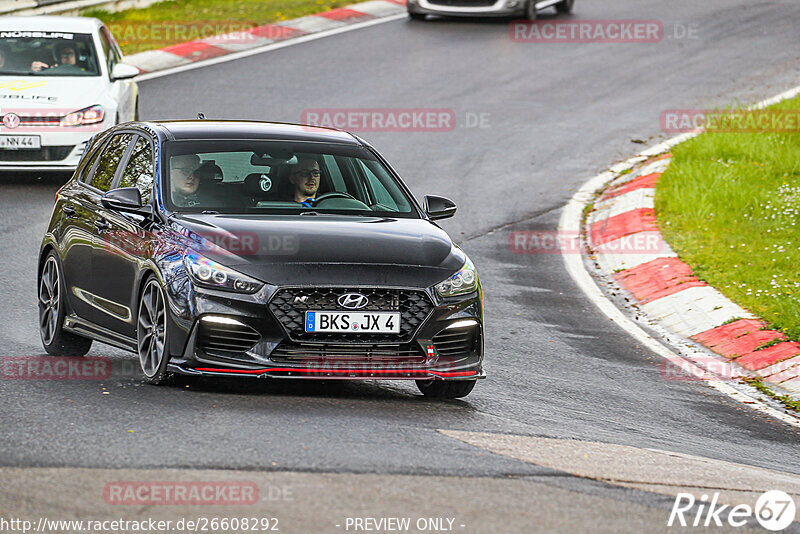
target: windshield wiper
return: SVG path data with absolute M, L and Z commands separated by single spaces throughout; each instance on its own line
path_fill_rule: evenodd
M 320 214 L 319 212 L 315 211 L 305 211 L 300 213 L 301 216 L 319 216 Z

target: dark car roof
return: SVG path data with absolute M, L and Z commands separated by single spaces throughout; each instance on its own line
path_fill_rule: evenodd
M 350 134 L 339 130 L 303 125 L 282 123 L 253 121 L 197 119 L 199 120 L 156 121 L 148 121 L 150 125 L 160 127 L 169 138 L 176 140 L 201 139 L 268 139 L 343 143 L 355 145 L 360 145 L 359 141 Z

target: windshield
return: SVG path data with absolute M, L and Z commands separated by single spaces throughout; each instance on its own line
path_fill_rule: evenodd
M 384 165 L 368 149 L 353 146 L 307 142 L 211 141 L 193 141 L 167 142 L 165 165 L 165 198 L 170 209 L 178 212 L 255 213 L 279 213 L 294 214 L 308 212 L 419 218 L 418 213 L 409 197 Z
M 95 48 L 90 34 L 65 33 L 61 32 L 0 31 L 0 75 L 19 75 L 17 74 L 56 76 L 96 76 L 100 75 Z

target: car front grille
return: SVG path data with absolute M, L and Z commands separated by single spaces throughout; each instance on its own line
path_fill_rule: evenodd
M 496 0 L 429 0 L 429 4 L 453 7 L 492 7 L 496 2 Z
M 226 357 L 243 353 L 251 349 L 260 339 L 260 335 L 251 327 L 240 323 L 236 324 L 212 323 L 201 321 L 198 337 L 198 347 L 207 354 L 213 356 Z
M 439 356 L 453 356 L 473 353 L 476 349 L 476 344 L 478 337 L 478 327 L 472 327 L 467 329 L 444 330 L 435 335 L 432 340 L 434 346 Z
M 296 342 L 357 343 L 373 343 L 380 342 L 389 343 L 408 342 L 418 328 L 430 314 L 433 305 L 426 293 L 419 290 L 395 289 L 332 288 L 283 288 L 274 295 L 269 304 L 270 310 L 286 331 L 290 339 Z M 334 333 L 305 333 L 305 311 L 348 311 L 336 302 L 341 295 L 353 292 L 360 293 L 369 299 L 369 304 L 362 311 L 399 311 L 400 315 L 400 334 Z
M 0 149 L 0 162 L 27 162 L 44 161 L 48 162 L 64 160 L 74 148 L 73 146 L 47 146 L 40 149 L 24 150 L 6 150 Z
M 331 344 L 316 344 L 284 342 L 278 345 L 269 357 L 274 361 L 309 362 L 339 362 L 343 363 L 396 362 L 420 363 L 425 361 L 425 355 L 417 344 L 412 343 L 404 344 L 382 345 L 352 344 L 343 345 Z

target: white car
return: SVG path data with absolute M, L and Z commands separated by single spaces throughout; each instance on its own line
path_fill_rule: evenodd
M 568 14 L 572 12 L 574 0 L 407 0 L 407 8 L 409 16 L 412 20 L 424 20 L 428 14 L 433 15 L 467 17 L 507 17 L 522 16 L 531 20 L 538 18 L 538 12 L 549 7 L 555 7 L 558 13 Z
M 75 169 L 90 137 L 118 123 L 138 119 L 138 88 L 133 79 L 139 72 L 137 68 L 124 63 L 122 54 L 112 35 L 102 22 L 94 18 L 51 16 L 20 17 L 8 16 L 0 18 L 0 171 L 71 171 Z

